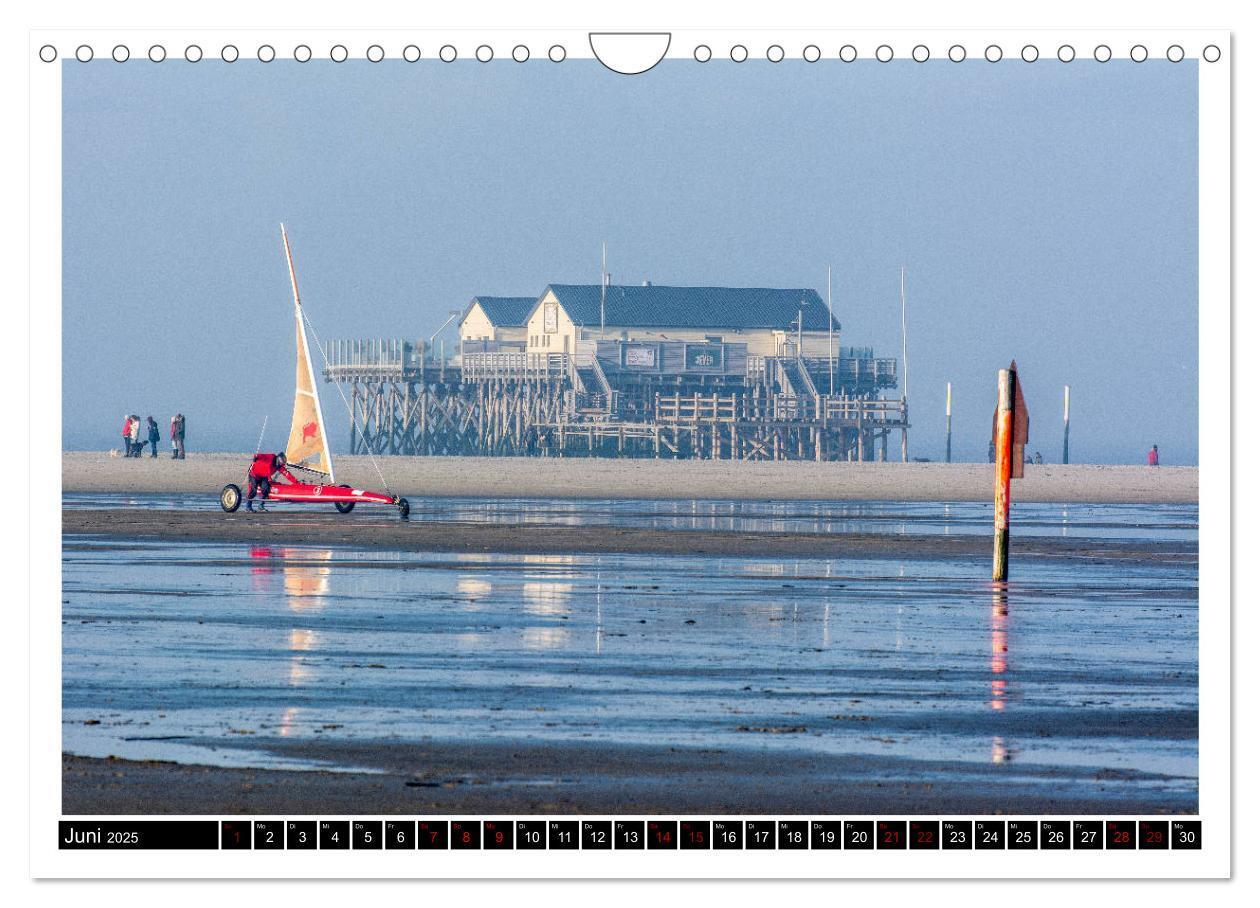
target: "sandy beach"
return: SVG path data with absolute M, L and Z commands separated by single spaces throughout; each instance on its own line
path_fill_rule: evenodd
M 662 499 L 984 501 L 992 500 L 992 467 L 987 464 L 759 462 L 527 458 L 396 457 L 376 458 L 391 490 L 406 496 L 515 496 L 549 498 L 621 498 Z M 216 493 L 227 482 L 243 483 L 248 453 L 189 453 L 186 460 L 111 457 L 105 452 L 68 452 L 63 454 L 63 492 Z M 1016 501 L 1079 503 L 1192 503 L 1198 500 L 1198 468 L 1078 465 L 1035 465 L 1026 467 L 1026 478 L 1014 482 L 1013 497 Z M 368 488 L 379 488 L 382 483 L 368 457 L 337 457 L 337 480 Z

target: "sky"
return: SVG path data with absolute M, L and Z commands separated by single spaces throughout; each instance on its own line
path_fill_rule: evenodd
M 616 75 L 593 61 L 321 62 L 103 61 L 63 63 L 63 449 L 104 449 L 117 445 L 124 414 L 187 415 L 189 450 L 254 450 L 266 416 L 266 448 L 283 445 L 293 403 L 292 307 L 278 224 L 289 228 L 305 309 L 320 337 L 427 337 L 474 295 L 539 295 L 547 283 L 598 283 L 602 241 L 614 283 L 813 287 L 825 295 L 828 265 L 842 343 L 901 357 L 899 269 L 906 268 L 911 456 L 943 459 L 945 383 L 953 382 L 953 458 L 985 460 L 999 369 L 1015 358 L 1031 416 L 1030 449 L 1057 463 L 1062 448 L 1062 386 L 1072 385 L 1072 460 L 1138 464 L 1155 442 L 1166 464 L 1195 464 L 1198 455 L 1197 72 L 1195 62 L 1022 62 L 664 62 L 639 77 Z M 320 387 L 335 451 L 347 447 L 350 417 L 335 389 Z

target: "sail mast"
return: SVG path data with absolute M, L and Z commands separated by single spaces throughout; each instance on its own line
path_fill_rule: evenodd
M 329 484 L 335 484 L 332 455 L 328 443 L 319 395 L 312 363 L 309 352 L 309 344 L 306 333 L 295 270 L 291 249 L 284 225 L 280 224 L 294 301 L 297 337 L 298 355 L 304 361 L 310 392 L 304 392 L 300 387 L 295 389 L 295 394 L 309 393 L 313 400 L 323 458 L 326 462 Z M 294 436 L 291 429 L 291 441 Z

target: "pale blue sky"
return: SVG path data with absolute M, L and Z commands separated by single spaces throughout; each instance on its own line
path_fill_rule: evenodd
M 124 412 L 188 415 L 190 449 L 253 450 L 265 414 L 270 446 L 283 443 L 292 394 L 291 306 L 277 224 L 286 221 L 295 249 L 304 301 L 320 336 L 425 336 L 473 295 L 535 295 L 549 282 L 597 282 L 602 239 L 615 282 L 824 287 L 828 263 L 844 342 L 900 356 L 898 268 L 908 266 L 911 454 L 942 457 L 945 382 L 953 381 L 955 459 L 984 459 L 998 368 L 1016 357 L 1032 416 L 1031 448 L 1059 460 L 1063 383 L 1073 385 L 1073 453 L 1077 461 L 1139 462 L 1155 441 L 1169 464 L 1197 461 L 1197 73 L 1194 62 L 908 62 L 664 63 L 641 77 L 618 76 L 589 61 L 324 63 L 175 61 L 64 63 L 64 447 L 95 450 L 115 445 Z M 349 418 L 334 388 L 324 385 L 324 406 L 336 446 L 344 446 Z

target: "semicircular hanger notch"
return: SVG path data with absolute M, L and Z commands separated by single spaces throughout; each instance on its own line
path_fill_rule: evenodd
M 597 59 L 607 68 L 620 74 L 636 75 L 650 70 L 664 58 L 670 46 L 671 32 L 619 32 L 615 33 L 589 33 L 589 43 Z

